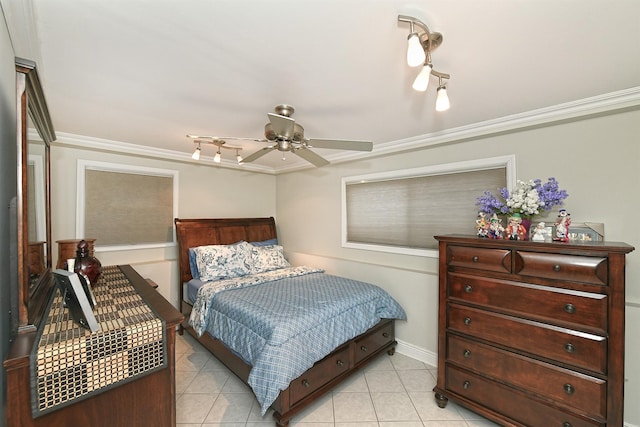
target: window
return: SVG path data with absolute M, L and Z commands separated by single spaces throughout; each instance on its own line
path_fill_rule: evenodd
M 177 216 L 178 171 L 150 168 L 138 167 L 80 160 L 78 164 L 78 194 L 76 235 L 80 238 L 87 237 L 96 239 L 96 245 L 102 250 L 114 250 L 133 249 L 168 246 L 176 243 L 173 221 Z
M 437 256 L 437 243 L 433 235 L 455 233 L 474 234 L 474 222 L 477 215 L 476 199 L 484 191 L 507 186 L 515 180 L 514 166 L 515 160 L 513 156 L 501 157 L 405 170 L 342 178 L 343 203 L 342 224 L 342 237 L 343 247 L 373 250 L 424 256 Z

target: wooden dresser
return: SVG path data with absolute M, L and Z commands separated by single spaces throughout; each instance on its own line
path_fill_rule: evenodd
M 576 427 L 623 426 L 625 291 L 625 255 L 635 249 L 627 244 L 607 242 L 586 244 L 493 240 L 457 235 L 435 237 L 439 242 L 439 307 L 438 378 L 434 391 L 438 406 L 444 407 L 449 399 L 505 426 Z
M 7 387 L 7 425 L 13 427 L 45 427 L 90 426 L 94 427 L 127 426 L 159 426 L 174 427 L 176 422 L 175 401 L 175 330 L 184 317 L 139 275 L 131 266 L 120 266 L 119 268 L 135 291 L 164 323 L 166 347 L 166 366 L 120 384 L 115 384 L 98 393 L 34 418 L 32 414 L 31 399 L 33 390 L 31 386 L 30 363 L 30 356 L 36 343 L 37 334 L 32 332 L 19 335 L 12 345 L 8 356 L 4 363 Z M 62 355 L 59 363 L 67 363 Z M 108 349 L 100 349 L 105 355 Z

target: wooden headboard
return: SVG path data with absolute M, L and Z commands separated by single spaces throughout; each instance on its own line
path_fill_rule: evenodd
M 211 219 L 184 219 L 178 218 L 174 220 L 178 245 L 179 278 L 180 296 L 182 302 L 182 284 L 192 279 L 189 262 L 188 249 L 194 247 L 208 245 L 232 244 L 242 240 L 249 242 L 268 240 L 277 237 L 274 217 L 268 218 L 233 218 Z

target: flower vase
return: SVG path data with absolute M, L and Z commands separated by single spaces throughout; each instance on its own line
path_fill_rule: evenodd
M 81 240 L 77 245 L 76 257 L 75 259 L 74 270 L 76 273 L 85 275 L 92 287 L 96 285 L 98 278 L 101 273 L 101 264 L 99 260 L 91 255 L 89 249 L 89 245 L 85 240 Z

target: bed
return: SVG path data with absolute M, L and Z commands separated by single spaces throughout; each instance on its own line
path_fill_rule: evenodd
M 192 335 L 254 391 L 264 414 L 270 406 L 277 426 L 287 426 L 292 417 L 383 352 L 392 355 L 395 350 L 394 319 L 406 319 L 403 309 L 388 294 L 375 286 L 330 275 L 307 266 L 289 267 L 277 242 L 275 219 L 270 218 L 175 219 L 178 250 L 180 301 L 185 320 L 180 327 L 179 334 L 185 330 Z M 306 324 L 305 330 L 291 330 L 289 324 Z M 208 269 L 210 265 L 224 266 L 225 276 L 215 269 Z M 212 259 L 221 254 L 233 253 L 234 258 Z M 284 327 L 271 317 L 286 318 Z M 355 301 L 346 303 L 343 293 Z M 333 314 L 324 314 L 327 307 Z M 269 259 L 266 265 L 259 260 Z M 303 295 L 297 297 L 298 288 Z

